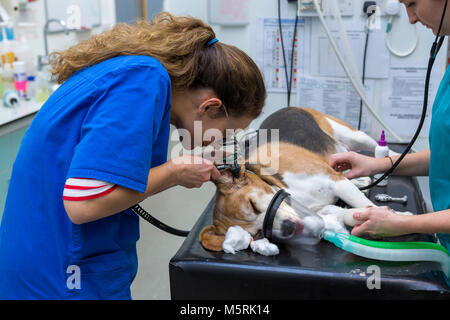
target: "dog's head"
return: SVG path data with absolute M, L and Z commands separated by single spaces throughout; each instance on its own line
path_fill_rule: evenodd
M 225 235 L 229 227 L 238 225 L 251 234 L 255 238 L 260 237 L 266 212 L 269 204 L 276 192 L 276 187 L 273 187 L 256 174 L 245 170 L 245 166 L 242 166 L 240 174 L 238 178 L 234 177 L 229 169 L 221 171 L 221 176 L 215 183 L 217 187 L 214 212 L 213 224 L 208 226 L 203 229 L 200 235 L 200 240 L 203 246 L 207 249 L 215 251 L 221 251 Z M 301 224 L 301 220 L 295 212 L 289 205 L 282 203 L 275 218 L 273 229 L 273 234 L 279 238 L 291 231 L 293 227 Z

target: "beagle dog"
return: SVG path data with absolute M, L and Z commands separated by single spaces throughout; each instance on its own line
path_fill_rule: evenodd
M 363 132 L 357 130 L 337 118 L 321 113 L 313 109 L 289 107 L 273 113 L 261 124 L 260 129 L 279 129 L 278 137 L 268 136 L 267 141 L 256 143 L 253 149 L 247 145 L 245 165 L 242 165 L 239 177 L 235 177 L 229 170 L 222 171 L 221 178 L 214 182 L 217 186 L 212 225 L 205 227 L 200 234 L 200 241 L 204 248 L 215 251 L 221 251 L 226 232 L 230 226 L 240 226 L 252 235 L 254 239 L 260 238 L 265 214 L 271 200 L 278 188 L 283 188 L 302 204 L 314 212 L 321 212 L 340 199 L 353 209 L 347 210 L 343 218 L 344 223 L 353 227 L 356 223 L 351 216 L 355 210 L 361 211 L 368 207 L 375 206 L 356 186 L 340 172 L 336 171 L 328 165 L 331 154 L 348 151 L 364 151 L 373 152 L 377 145 L 376 141 Z M 275 218 L 273 231 L 280 239 L 302 222 L 297 213 L 286 204 L 282 204 Z M 271 163 L 277 163 L 277 168 L 271 172 Z

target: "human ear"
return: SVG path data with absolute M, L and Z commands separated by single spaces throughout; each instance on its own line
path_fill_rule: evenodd
M 215 118 L 219 116 L 223 113 L 221 109 L 222 105 L 222 101 L 220 99 L 216 98 L 208 98 L 208 99 L 202 102 L 197 109 L 197 113 L 200 115 L 204 115 L 203 114 L 207 115 L 211 118 Z

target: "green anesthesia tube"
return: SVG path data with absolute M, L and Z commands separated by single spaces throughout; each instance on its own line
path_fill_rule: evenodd
M 326 230 L 323 235 L 324 239 L 332 243 L 338 247 L 346 251 L 363 257 L 377 260 L 392 261 L 431 261 L 440 263 L 443 271 L 448 279 L 450 272 L 450 256 L 448 251 L 441 245 L 429 242 L 386 242 L 366 240 L 358 237 L 328 230 Z

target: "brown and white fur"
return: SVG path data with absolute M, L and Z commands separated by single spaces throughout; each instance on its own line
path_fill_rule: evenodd
M 352 208 L 363 209 L 375 205 L 349 180 L 328 165 L 331 154 L 352 150 L 373 152 L 378 143 L 366 134 L 353 128 L 341 120 L 308 108 L 298 108 L 288 107 L 275 112 L 262 123 L 260 129 L 279 129 L 279 141 L 269 141 L 268 144 L 277 143 L 279 148 L 264 147 L 264 152 L 258 152 L 263 146 L 258 145 L 256 149 L 249 151 L 248 157 L 239 178 L 234 178 L 229 171 L 222 172 L 222 177 L 215 182 L 217 189 L 213 220 L 213 224 L 204 228 L 199 236 L 203 246 L 210 250 L 220 251 L 227 231 L 229 227 L 239 225 L 255 238 L 260 236 L 266 210 L 270 201 L 278 188 L 284 188 L 298 201 L 313 211 L 318 212 L 335 203 L 338 198 L 342 200 Z M 302 223 L 300 217 L 288 205 L 283 205 L 278 212 L 274 224 L 274 232 L 280 237 Z M 276 174 L 268 175 L 261 174 L 262 169 L 267 169 L 260 163 L 272 163 L 269 158 L 273 156 L 278 156 L 278 170 Z M 345 214 L 344 222 L 349 225 L 355 225 L 351 210 Z M 278 155 L 271 155 L 271 150 L 278 150 Z

